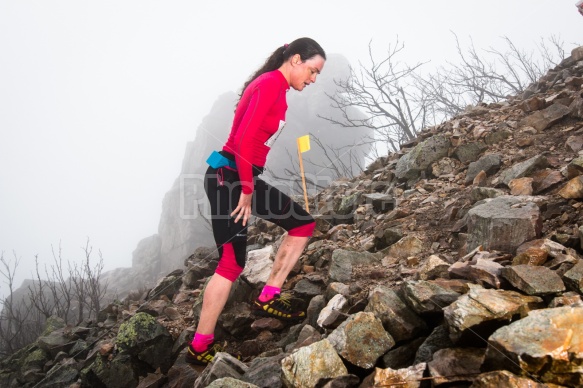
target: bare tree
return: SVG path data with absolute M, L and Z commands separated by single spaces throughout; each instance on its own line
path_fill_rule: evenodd
M 5 299 L 0 300 L 2 306 L 2 310 L 0 314 L 0 356 L 4 357 L 11 354 L 35 340 L 41 332 L 44 324 L 40 322 L 41 318 L 38 313 L 26 299 L 21 295 L 14 295 L 15 287 L 14 282 L 16 271 L 20 261 L 14 252 L 14 263 L 4 258 L 3 251 L 0 256 L 0 273 L 7 287 L 3 291 L 8 294 Z
M 35 259 L 35 272 L 26 292 L 14 290 L 14 280 L 19 261 L 15 254 L 14 262 L 4 259 L 4 255 L 0 256 L 0 274 L 8 287 L 8 296 L 0 302 L 3 306 L 0 315 L 0 354 L 7 355 L 34 341 L 41 333 L 48 318 L 54 316 L 62 318 L 66 323 L 79 324 L 82 320 L 95 318 L 101 309 L 102 303 L 107 291 L 107 284 L 101 281 L 101 276 L 104 266 L 103 257 L 99 251 L 99 260 L 92 259 L 92 249 L 88 241 L 83 249 L 84 255 L 80 262 L 63 261 L 61 247 L 56 254 L 53 248 L 53 263 L 49 266 L 45 265 L 42 272 L 37 256 Z
M 520 94 L 531 84 L 536 82 L 552 67 L 558 64 L 565 57 L 564 44 L 559 38 L 552 36 L 546 40 L 542 38 L 535 50 L 528 51 L 517 47 L 508 37 L 503 37 L 504 45 L 503 49 L 490 48 L 482 50 L 476 49 L 470 37 L 470 46 L 464 49 L 461 45 L 457 35 L 453 34 L 455 39 L 458 58 L 457 62 L 447 62 L 447 66 L 441 66 L 436 71 L 425 76 L 417 75 L 417 87 L 426 98 L 428 103 L 441 119 L 445 119 L 459 114 L 469 105 L 476 105 L 480 103 L 499 102 L 512 95 Z
M 418 63 L 411 66 L 399 61 L 399 56 L 404 49 L 404 44 L 397 39 L 394 45 L 389 46 L 386 57 L 378 62 L 373 54 L 372 42 L 369 42 L 369 53 L 370 65 L 366 66 L 360 63 L 358 70 L 351 67 L 350 76 L 346 79 L 334 80 L 338 88 L 335 94 L 329 95 L 333 107 L 339 109 L 342 113 L 342 119 L 338 120 L 331 117 L 321 117 L 343 127 L 365 127 L 373 130 L 374 136 L 370 141 L 377 142 L 384 142 L 387 149 L 391 151 L 399 150 L 399 144 L 416 137 L 419 131 L 427 125 L 428 119 L 428 112 L 423 97 L 417 93 L 415 71 L 424 63 Z M 351 114 L 349 108 L 357 107 L 364 114 L 366 118 L 358 118 Z
M 521 50 L 507 37 L 502 37 L 506 48 L 478 50 L 472 43 L 465 50 L 454 33 L 458 57 L 456 62 L 452 61 L 428 73 L 422 73 L 424 63 L 408 65 L 400 61 L 399 56 L 403 53 L 404 44 L 398 40 L 390 46 L 384 59 L 376 60 L 369 42 L 369 54 L 370 64 L 359 63 L 358 69 L 351 68 L 350 76 L 346 79 L 334 80 L 338 88 L 335 94 L 328 95 L 333 107 L 340 110 L 342 118 L 322 117 L 330 122 L 345 127 L 366 127 L 374 130 L 374 139 L 367 139 L 376 143 L 378 149 L 392 151 L 397 151 L 403 143 L 414 138 L 424 127 L 436 124 L 462 112 L 469 105 L 501 101 L 512 95 L 520 94 L 566 56 L 561 39 L 554 36 L 548 39 L 542 39 L 534 51 Z M 356 108 L 366 116 L 359 119 L 350 114 L 350 108 Z

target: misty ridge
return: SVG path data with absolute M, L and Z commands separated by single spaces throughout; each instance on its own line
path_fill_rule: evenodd
M 287 97 L 288 107 L 285 129 L 276 140 L 268 157 L 264 179 L 281 190 L 290 194 L 302 205 L 303 200 L 295 138 L 309 134 L 311 137 L 311 150 L 303 155 L 311 210 L 316 217 L 323 208 L 332 208 L 317 194 L 335 181 L 352 178 L 365 171 L 372 171 L 388 153 L 399 153 L 401 146 L 413 140 L 425 129 L 463 112 L 469 106 L 503 101 L 510 95 L 529 95 L 528 87 L 565 58 L 565 44 L 554 36 L 532 51 L 522 50 L 505 38 L 500 49 L 478 49 L 471 46 L 463 47 L 455 36 L 459 57 L 447 65 L 431 70 L 427 62 L 410 64 L 401 62 L 404 46 L 399 40 L 383 51 L 370 44 L 370 58 L 358 65 L 351 65 L 343 55 L 330 54 L 319 80 L 301 93 L 290 91 Z M 34 340 L 42 331 L 47 320 L 54 314 L 74 324 L 102 319 L 108 315 L 101 310 L 111 302 L 143 297 L 154 287 L 160 278 L 182 267 L 197 248 L 214 246 L 202 177 L 206 168 L 206 159 L 212 151 L 221 149 L 230 131 L 235 105 L 239 96 L 234 92 L 226 92 L 218 97 L 208 114 L 196 130 L 195 138 L 186 145 L 181 170 L 172 186 L 163 198 L 158 232 L 139 241 L 132 255 L 132 266 L 103 272 L 103 263 L 87 244 L 86 255 L 82 264 L 66 263 L 56 252 L 53 264 L 46 268 L 37 268 L 37 279 L 27 280 L 18 287 L 12 283 L 18 262 L 3 254 L 1 275 L 8 288 L 2 290 L 10 295 L 5 299 L 0 317 L 0 354 L 8 355 Z M 378 188 L 384 194 L 391 194 L 393 190 L 407 188 L 407 182 L 394 182 L 391 186 Z

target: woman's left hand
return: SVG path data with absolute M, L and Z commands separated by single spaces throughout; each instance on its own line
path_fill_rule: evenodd
M 242 218 L 243 222 L 243 226 L 246 226 L 246 224 L 251 215 L 252 194 L 247 194 L 241 193 L 239 201 L 237 207 L 231 214 L 232 217 L 237 215 L 235 222 L 238 222 Z

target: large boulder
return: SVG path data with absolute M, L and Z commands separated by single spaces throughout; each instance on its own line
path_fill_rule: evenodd
M 455 342 L 461 341 L 468 342 L 475 340 L 477 336 L 485 339 L 498 328 L 517 318 L 526 316 L 530 310 L 543 308 L 544 304 L 541 298 L 533 296 L 526 296 L 513 291 L 485 289 L 478 286 L 473 286 L 468 293 L 462 296 L 455 302 L 444 309 L 444 318 L 450 332 L 451 339 Z
M 534 128 L 538 131 L 542 131 L 550 127 L 563 118 L 571 113 L 571 109 L 567 106 L 560 104 L 556 103 L 543 110 L 537 111 L 532 114 L 521 120 L 520 125 L 525 126 L 529 126 Z
M 302 348 L 282 360 L 282 369 L 283 375 L 282 379 L 286 387 L 303 388 L 313 388 L 320 379 L 339 377 L 348 374 L 347 369 L 331 343 L 326 338 L 313 344 Z
M 140 312 L 136 314 L 126 322 L 120 326 L 116 339 L 116 344 L 121 354 L 128 354 L 147 364 L 154 370 L 160 368 L 165 374 L 171 366 L 171 358 L 173 343 L 172 337 L 165 327 L 158 323 L 155 318 L 148 314 Z
M 332 254 L 329 273 L 331 281 L 342 282 L 350 281 L 352 277 L 352 267 L 358 265 L 368 265 L 380 263 L 380 258 L 376 255 L 366 252 L 360 252 L 341 249 L 336 249 Z
M 548 161 L 546 157 L 542 155 L 537 155 L 527 160 L 516 164 L 511 167 L 501 172 L 499 179 L 503 183 L 508 186 L 512 180 L 524 177 L 530 176 L 536 172 L 545 168 L 549 165 Z
M 211 383 L 219 379 L 230 378 L 239 381 L 248 368 L 244 363 L 228 353 L 221 352 L 216 354 L 213 360 L 204 370 L 196 381 L 194 388 L 202 388 L 210 386 Z M 251 387 L 251 385 L 247 383 L 242 383 L 246 385 L 214 385 L 220 388 L 220 386 Z
M 385 329 L 391 336 L 397 342 L 408 340 L 418 336 L 427 330 L 427 324 L 399 297 L 395 291 L 383 286 L 378 286 L 370 292 L 368 304 L 365 309 L 365 312 L 371 312 L 380 319 Z
M 534 203 L 525 201 L 518 197 L 508 196 L 501 196 L 478 203 L 468 212 L 468 251 L 472 250 L 481 245 L 485 250 L 498 250 L 513 253 L 522 243 L 540 237 L 542 229 L 542 218 L 538 206 Z
M 395 174 L 398 179 L 410 181 L 416 181 L 431 165 L 431 164 L 448 155 L 449 148 L 451 144 L 449 139 L 443 135 L 435 135 L 414 147 L 414 148 L 398 160 L 395 170 Z
M 534 376 L 539 381 L 572 387 L 578 387 L 583 386 L 583 336 L 579 335 L 583 330 L 583 307 L 575 307 L 568 306 L 541 310 L 530 312 L 528 316 L 509 325 L 499 329 L 489 337 L 485 360 L 482 369 L 486 371 L 505 369 L 519 376 Z
M 383 329 L 382 322 L 371 313 L 361 312 L 350 317 L 345 321 L 327 337 L 328 341 L 332 344 L 340 356 L 352 364 L 362 368 L 369 369 L 375 365 L 378 358 L 388 351 L 395 343 L 388 333 Z

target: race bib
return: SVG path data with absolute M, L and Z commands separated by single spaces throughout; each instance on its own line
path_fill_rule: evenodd
M 280 119 L 278 130 L 263 144 L 271 149 L 272 146 L 275 142 L 277 138 L 281 133 L 286 123 L 285 121 L 281 120 Z

